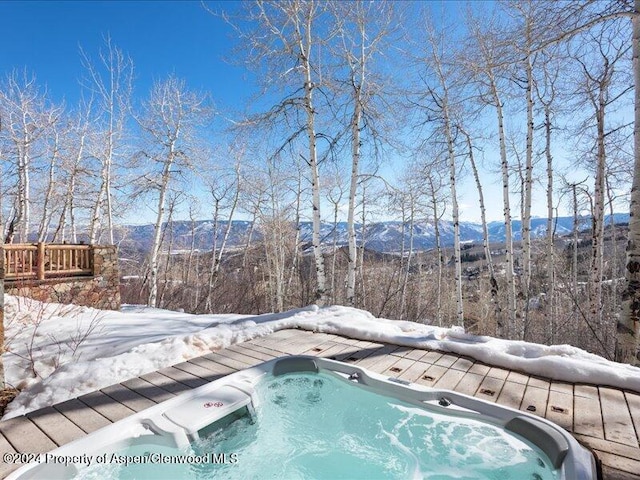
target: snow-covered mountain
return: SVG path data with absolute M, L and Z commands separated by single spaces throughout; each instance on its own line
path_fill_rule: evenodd
M 215 225 L 210 219 L 192 223 L 188 221 L 176 221 L 171 224 L 172 229 L 166 229 L 164 234 L 166 244 L 171 244 L 173 251 L 188 249 L 193 245 L 197 250 L 210 250 L 213 245 Z M 404 240 L 405 250 L 409 248 L 410 234 L 409 224 L 396 221 L 388 221 L 367 224 L 364 237 L 366 248 L 387 253 L 400 251 Z M 152 236 L 152 225 L 124 226 L 120 240 L 122 246 L 142 251 L 148 250 Z M 252 230 L 250 221 L 232 221 L 227 244 L 229 248 L 240 247 L 246 244 L 250 234 L 253 242 L 263 238 L 259 224 Z M 419 221 L 413 225 L 413 250 L 427 250 L 435 247 L 435 225 L 428 221 Z M 331 223 L 324 223 L 320 232 L 323 244 L 342 246 L 347 245 L 347 222 L 340 222 L 335 226 Z M 460 227 L 461 242 L 482 242 L 482 228 L 479 223 L 461 222 Z M 501 243 L 505 241 L 505 226 L 503 222 L 489 222 L 488 227 L 490 242 Z M 441 242 L 443 246 L 453 245 L 454 233 L 453 222 L 442 220 L 439 224 Z M 555 233 L 560 236 L 568 234 L 573 230 L 573 217 L 559 217 L 554 220 Z M 547 218 L 533 218 L 531 222 L 532 238 L 540 238 L 546 235 Z M 312 222 L 303 222 L 299 225 L 301 241 L 311 243 L 312 229 Z M 629 214 L 616 214 L 611 218 L 607 216 L 606 223 L 626 224 L 629 220 Z M 228 222 L 220 221 L 217 226 L 216 243 L 221 244 Z M 516 219 L 512 222 L 513 238 L 516 242 L 521 239 L 521 221 Z M 584 216 L 580 222 L 580 230 L 590 229 L 590 218 Z M 358 224 L 357 229 L 358 244 L 362 242 L 362 227 Z

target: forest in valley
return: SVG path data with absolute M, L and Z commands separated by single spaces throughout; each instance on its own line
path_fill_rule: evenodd
M 54 100 L 29 66 L 6 73 L 0 81 L 0 227 L 6 244 L 31 242 L 113 244 L 119 245 L 124 302 L 198 313 L 261 313 L 305 306 L 339 304 L 365 309 L 377 316 L 462 327 L 472 333 L 551 344 L 568 343 L 612 359 L 633 362 L 638 349 L 640 292 L 635 248 L 640 248 L 640 210 L 632 188 L 639 150 L 637 91 L 640 84 L 640 21 L 638 4 L 629 0 L 593 1 L 512 1 L 460 3 L 446 9 L 439 3 L 290 0 L 203 5 L 202 15 L 211 15 L 232 28 L 228 61 L 243 68 L 255 87 L 249 102 L 232 109 L 218 109 L 215 91 L 197 91 L 175 75 L 157 79 L 146 93 L 136 89 L 135 60 L 108 35 L 100 51 L 79 50 L 78 61 L 83 71 L 75 105 Z M 400 244 L 391 253 L 367 247 L 374 226 L 383 222 L 400 224 Z M 462 197 L 471 195 L 481 240 L 472 243 L 461 241 Z M 488 227 L 498 211 L 505 241 L 491 242 Z M 416 245 L 415 235 L 428 228 L 434 245 L 427 250 Z M 145 248 L 132 237 L 133 224 L 145 223 Z M 531 232 L 534 211 L 546 218 L 542 235 Z M 572 217 L 571 231 L 557 232 L 556 217 Z M 614 214 L 632 211 L 629 223 L 614 223 Z M 196 240 L 202 234 L 210 239 L 205 249 Z M 337 241 L 338 224 L 343 226 L 344 241 Z

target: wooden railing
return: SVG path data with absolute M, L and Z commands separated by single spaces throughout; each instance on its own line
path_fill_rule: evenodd
M 42 280 L 49 278 L 72 276 L 93 276 L 93 254 L 91 246 L 87 245 L 52 244 L 38 243 L 36 244 L 8 244 L 2 245 L 4 260 L 4 276 L 5 280 L 24 279 L 33 279 Z

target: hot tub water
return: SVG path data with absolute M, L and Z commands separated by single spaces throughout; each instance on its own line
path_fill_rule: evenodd
M 499 426 L 478 419 L 438 413 L 356 386 L 334 374 L 304 372 L 265 377 L 256 385 L 255 414 L 238 415 L 223 428 L 207 427 L 200 431 L 200 440 L 181 450 L 160 445 L 140 443 L 117 452 L 125 458 L 164 454 L 174 459 L 187 455 L 202 461 L 187 463 L 151 463 L 95 465 L 81 471 L 76 479 L 106 479 L 179 478 L 194 479 L 217 478 L 226 479 L 279 478 L 296 479 L 383 478 L 387 479 L 474 480 L 549 480 L 558 478 L 558 472 L 538 447 Z

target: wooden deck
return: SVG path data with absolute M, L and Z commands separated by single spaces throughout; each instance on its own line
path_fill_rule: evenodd
M 334 335 L 296 330 L 283 330 L 262 338 L 247 342 L 120 383 L 60 404 L 0 423 L 0 452 L 38 453 L 48 451 L 174 396 L 241 369 L 287 354 L 305 354 L 331 358 L 352 363 L 382 374 L 401 378 L 418 384 L 452 390 L 532 413 L 550 420 L 570 431 L 580 442 L 594 451 L 602 463 L 604 479 L 640 480 L 640 394 L 607 387 L 557 382 L 491 366 L 453 354 L 355 340 Z M 0 477 L 21 466 L 0 463 Z

